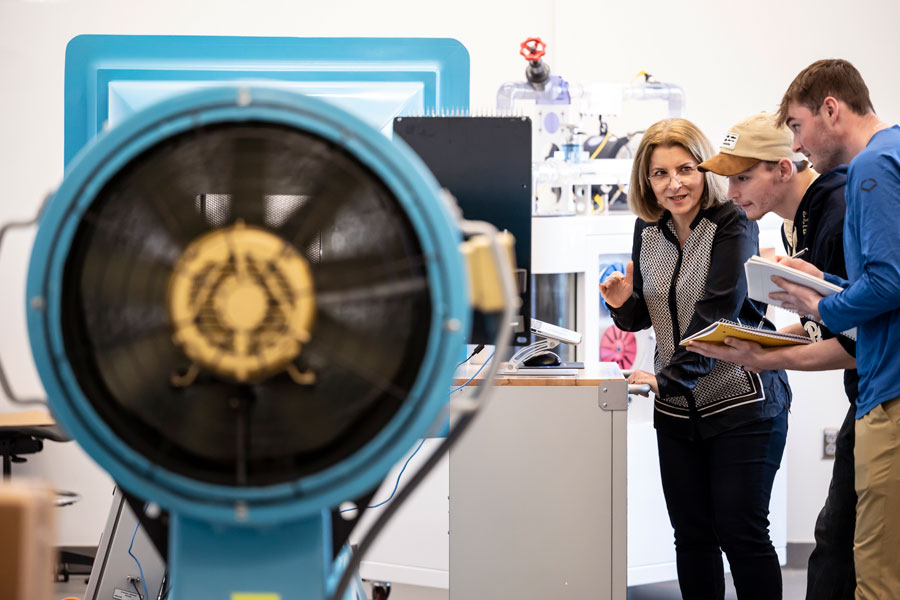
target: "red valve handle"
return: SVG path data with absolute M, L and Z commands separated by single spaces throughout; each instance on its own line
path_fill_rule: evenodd
M 544 56 L 546 51 L 546 43 L 542 41 L 540 37 L 530 37 L 520 44 L 520 54 L 527 60 L 531 62 L 536 62 Z

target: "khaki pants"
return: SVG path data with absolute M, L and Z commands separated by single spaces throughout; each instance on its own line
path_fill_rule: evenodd
M 877 406 L 864 417 L 856 421 L 855 472 L 855 486 L 858 497 L 854 550 L 857 583 L 856 600 L 900 600 L 900 396 Z

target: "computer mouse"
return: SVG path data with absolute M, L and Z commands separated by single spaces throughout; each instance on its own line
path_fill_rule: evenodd
M 534 356 L 524 362 L 524 366 L 528 367 L 549 366 L 559 366 L 562 362 L 560 356 L 553 352 L 548 351 Z

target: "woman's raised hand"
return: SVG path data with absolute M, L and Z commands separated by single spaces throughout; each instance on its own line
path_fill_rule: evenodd
M 608 305 L 613 308 L 619 308 L 632 296 L 633 290 L 633 278 L 634 266 L 633 261 L 629 261 L 626 266 L 626 272 L 624 275 L 616 271 L 609 275 L 605 282 L 601 282 L 599 286 L 601 295 Z

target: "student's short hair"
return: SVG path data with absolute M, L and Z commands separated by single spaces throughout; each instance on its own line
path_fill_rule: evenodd
M 698 164 L 712 157 L 715 153 L 712 145 L 708 139 L 696 125 L 686 119 L 674 118 L 660 121 L 652 125 L 644 132 L 634 159 L 628 201 L 629 208 L 640 218 L 649 222 L 657 221 L 664 213 L 649 182 L 650 159 L 656 147 L 669 147 L 678 146 L 686 150 Z M 711 172 L 706 172 L 704 189 L 699 203 L 703 209 L 726 202 L 726 196 L 723 178 Z
M 777 123 L 780 127 L 787 121 L 789 104 L 795 103 L 807 108 L 816 115 L 825 98 L 830 96 L 845 103 L 855 114 L 864 115 L 874 111 L 867 86 L 858 70 L 848 61 L 841 59 L 822 59 L 813 63 L 801 71 L 792 82 L 783 96 L 777 115 Z
M 799 160 L 797 161 L 792 161 L 796 169 L 796 172 L 799 173 L 804 171 L 808 168 L 809 164 L 806 160 Z M 765 165 L 767 170 L 771 171 L 778 167 L 780 161 L 760 161 Z

